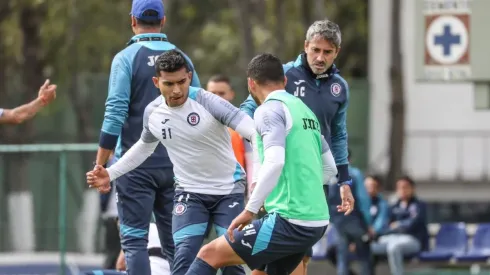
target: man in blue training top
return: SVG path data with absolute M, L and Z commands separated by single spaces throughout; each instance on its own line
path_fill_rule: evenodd
M 351 183 L 348 168 L 348 154 L 346 121 L 349 96 L 349 89 L 347 83 L 339 74 L 334 62 L 340 50 L 341 42 L 341 34 L 339 26 L 330 20 L 326 19 L 313 23 L 308 29 L 304 46 L 304 51 L 295 60 L 283 65 L 287 80 L 286 91 L 300 98 L 316 115 L 320 123 L 321 133 L 327 141 L 331 149 L 337 165 L 339 183 Z M 331 220 L 335 220 L 339 216 L 344 216 L 335 212 L 336 206 L 340 204 L 339 185 L 331 185 L 330 189 L 328 201 L 330 210 Z M 239 107 L 253 117 L 257 105 L 250 95 Z M 305 266 L 300 268 L 305 268 L 308 258 L 304 260 Z
M 138 141 L 142 131 L 144 108 L 161 94 L 151 80 L 155 73 L 155 60 L 161 53 L 177 48 L 168 41 L 166 35 L 160 32 L 165 22 L 164 7 L 161 0 L 134 0 L 132 4 L 131 19 L 132 30 L 135 34 L 129 42 L 127 47 L 115 56 L 112 63 L 106 109 L 99 142 L 96 164 L 105 166 L 112 151 L 115 147 L 115 158 L 120 159 L 132 145 Z M 165 148 L 160 144 L 152 155 L 138 168 L 123 176 L 116 181 L 116 194 L 121 231 L 121 245 L 126 255 L 128 274 L 151 275 L 147 247 L 147 238 L 150 219 L 153 211 L 155 216 L 164 254 L 172 266 L 174 251 L 171 227 L 174 191 L 174 180 L 173 167 Z M 200 82 L 190 60 L 186 57 L 191 67 L 191 86 L 200 87 Z

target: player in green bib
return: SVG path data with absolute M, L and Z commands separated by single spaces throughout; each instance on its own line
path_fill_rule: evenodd
M 291 273 L 302 260 L 304 255 L 325 233 L 329 220 L 329 211 L 323 188 L 337 173 L 335 162 L 327 143 L 320 133 L 320 127 L 315 115 L 302 101 L 287 93 L 284 89 L 286 82 L 281 61 L 271 54 L 261 54 L 252 59 L 247 68 L 249 91 L 259 106 L 254 115 L 258 136 L 253 144 L 255 161 L 254 165 L 256 186 L 244 211 L 233 221 L 225 235 L 204 246 L 186 274 L 191 275 L 215 275 L 218 268 L 246 263 L 253 270 L 260 270 L 269 275 L 286 275 Z M 337 210 L 349 214 L 353 209 L 354 202 L 348 185 L 341 187 L 342 204 Z M 259 220 L 251 221 L 263 204 L 268 214 Z

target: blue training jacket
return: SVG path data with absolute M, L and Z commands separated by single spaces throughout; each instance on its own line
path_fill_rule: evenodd
M 113 60 L 110 75 L 108 96 L 105 104 L 106 108 L 99 141 L 99 146 L 105 149 L 111 150 L 115 148 L 115 158 L 119 159 L 131 146 L 139 140 L 143 128 L 143 116 L 146 106 L 160 96 L 160 92 L 154 85 L 152 79 L 155 74 L 155 61 L 159 55 L 168 50 L 176 49 L 176 46 L 169 42 L 165 34 L 154 33 L 136 35 L 132 37 L 127 47 L 116 55 Z M 155 151 L 139 168 L 156 168 L 173 167 L 166 150 L 160 143 Z M 199 79 L 189 58 L 185 56 L 192 69 L 193 75 L 191 86 L 200 87 Z
M 283 65 L 284 70 L 287 80 L 286 91 L 300 98 L 316 115 L 321 127 L 321 133 L 325 138 L 331 149 L 336 162 L 339 173 L 339 181 L 343 182 L 349 179 L 348 168 L 347 130 L 346 126 L 347 110 L 349 99 L 349 89 L 347 83 L 339 74 L 339 70 L 333 65 L 329 68 L 325 74 L 319 75 L 314 74 L 307 63 L 305 52 L 298 56 L 296 60 Z M 244 111 L 252 117 L 257 107 L 256 103 L 250 95 L 240 106 L 240 109 Z

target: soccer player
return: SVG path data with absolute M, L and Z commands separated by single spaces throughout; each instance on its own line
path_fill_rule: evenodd
M 111 153 L 115 148 L 115 158 L 120 159 L 139 138 L 142 130 L 144 108 L 161 94 L 152 81 L 156 58 L 163 52 L 177 48 L 160 32 L 165 23 L 164 7 L 161 0 L 133 0 L 131 14 L 131 26 L 135 35 L 130 40 L 127 47 L 117 54 L 113 59 L 110 76 L 108 96 L 106 102 L 105 115 L 100 135 L 96 164 L 105 166 Z M 158 145 L 153 154 L 136 169 L 119 178 L 116 184 L 116 191 L 118 214 L 121 225 L 121 246 L 127 253 L 127 270 L 129 274 L 150 275 L 150 265 L 148 260 L 147 243 L 148 228 L 152 212 L 154 212 L 164 253 L 171 265 L 174 253 L 174 245 L 171 232 L 171 228 L 174 191 L 174 176 L 171 162 L 166 150 L 162 145 Z M 188 62 L 193 86 L 200 87 L 200 82 L 190 60 L 184 55 Z
M 44 84 L 40 87 L 37 98 L 29 103 L 19 106 L 13 109 L 4 109 L 0 108 L 0 124 L 18 124 L 22 123 L 27 120 L 32 118 L 45 106 L 51 102 L 56 98 L 56 90 L 57 86 L 50 83 L 49 79 L 47 79 Z
M 346 122 L 349 97 L 349 89 L 347 83 L 340 75 L 334 62 L 341 49 L 341 32 L 339 26 L 329 19 L 314 22 L 308 29 L 304 46 L 304 51 L 295 60 L 288 63 L 283 66 L 288 81 L 285 88 L 287 92 L 299 98 L 311 109 L 318 119 L 322 134 L 328 143 L 336 162 L 338 173 L 337 178 L 340 183 L 351 184 L 348 169 L 348 140 Z M 332 210 L 340 203 L 339 187 L 335 185 L 325 187 L 325 193 L 329 195 L 331 222 L 336 225 L 338 221 L 354 218 L 350 215 L 346 217 Z M 240 107 L 252 117 L 257 105 L 250 95 Z M 311 256 L 311 249 L 302 265 L 298 267 L 299 274 L 304 273 L 300 270 L 306 266 Z
M 258 134 L 256 144 L 260 165 L 256 186 L 245 209 L 231 224 L 226 235 L 214 240 L 202 248 L 186 275 L 207 275 L 216 274 L 216 269 L 225 266 L 246 263 L 252 270 L 257 269 L 263 270 L 266 274 L 277 275 L 290 274 L 302 260 L 305 254 L 325 233 L 329 220 L 328 206 L 323 191 L 323 184 L 327 183 L 337 172 L 334 160 L 326 142 L 321 136 L 319 123 L 313 112 L 300 100 L 289 94 L 284 90 L 286 79 L 280 60 L 271 54 L 261 54 L 252 59 L 247 68 L 249 92 L 259 106 L 254 117 Z M 352 211 L 354 202 L 348 185 L 341 185 L 343 204 L 337 210 L 348 214 Z M 264 204 L 268 215 L 258 220 L 252 221 L 254 216 Z
M 87 173 L 87 180 L 89 184 L 107 191 L 110 181 L 118 178 L 136 168 L 151 155 L 160 142 L 166 147 L 170 158 L 174 165 L 176 192 L 175 197 L 172 224 L 173 238 L 175 245 L 175 255 L 172 270 L 172 275 L 184 275 L 201 247 L 210 217 L 221 235 L 244 207 L 245 173 L 233 154 L 230 137 L 227 127 L 231 127 L 247 140 L 251 140 L 255 133 L 253 120 L 230 103 L 217 96 L 202 89 L 188 86 L 192 76 L 190 66 L 182 53 L 176 50 L 164 52 L 156 61 L 156 75 L 153 79 L 154 84 L 163 94 L 146 107 L 143 122 L 143 129 L 140 140 L 115 164 L 106 170 L 99 164 L 94 171 Z M 223 274 L 245 274 L 242 266 L 223 269 Z

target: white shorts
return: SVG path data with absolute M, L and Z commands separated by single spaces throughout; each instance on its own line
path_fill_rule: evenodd
M 150 256 L 149 258 L 150 262 L 151 272 L 152 275 L 171 275 L 169 263 L 164 259 L 160 257 L 154 256 Z

